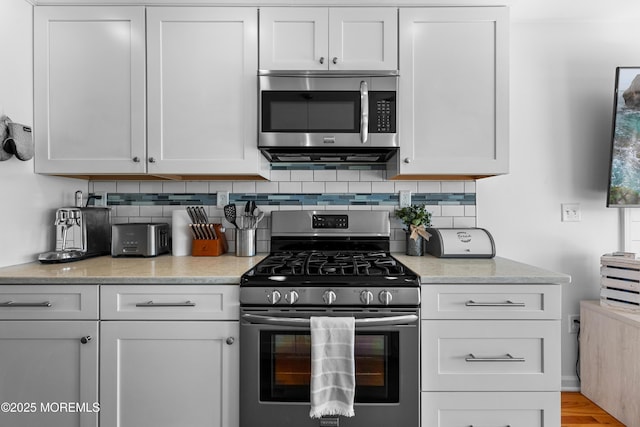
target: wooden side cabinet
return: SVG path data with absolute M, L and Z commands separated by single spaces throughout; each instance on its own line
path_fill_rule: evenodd
M 629 427 L 640 427 L 640 372 L 639 362 L 640 358 L 640 313 L 612 309 L 600 306 L 599 301 L 582 301 L 580 305 L 580 353 L 581 393 Z

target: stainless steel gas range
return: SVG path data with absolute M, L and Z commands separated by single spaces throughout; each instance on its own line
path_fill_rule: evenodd
M 390 224 L 389 213 L 380 211 L 278 211 L 272 213 L 271 254 L 242 276 L 240 293 L 241 313 L 241 380 L 240 427 L 285 426 L 289 427 L 334 426 L 349 427 L 392 426 L 415 427 L 419 426 L 419 322 L 420 290 L 418 276 L 389 254 Z M 354 352 L 356 384 L 354 417 L 337 416 L 315 419 L 309 418 L 311 362 L 310 320 L 311 316 L 346 316 L 355 318 L 355 348 Z

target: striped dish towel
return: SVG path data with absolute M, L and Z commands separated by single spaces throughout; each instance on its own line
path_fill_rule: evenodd
M 310 386 L 311 400 L 310 418 L 316 418 L 340 415 L 350 417 L 355 415 L 353 407 L 355 391 L 355 366 L 354 353 L 355 331 L 355 317 L 311 317 L 311 382 Z

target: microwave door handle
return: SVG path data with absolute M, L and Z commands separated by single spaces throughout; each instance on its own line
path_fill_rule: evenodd
M 275 317 L 249 314 L 245 314 L 241 317 L 251 323 L 278 326 L 301 327 L 310 328 L 310 319 L 304 318 L 291 318 Z M 414 322 L 418 320 L 418 315 L 405 315 L 385 317 L 356 319 L 355 324 L 357 328 L 366 327 L 371 327 L 395 325 L 403 325 Z
M 368 86 L 366 81 L 361 81 L 360 86 L 361 121 L 360 126 L 360 131 L 361 143 L 366 143 L 368 139 L 369 112 L 369 103 Z

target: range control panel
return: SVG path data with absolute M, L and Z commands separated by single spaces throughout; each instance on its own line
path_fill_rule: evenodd
M 347 215 L 312 215 L 312 227 L 315 229 L 346 229 L 349 227 Z

